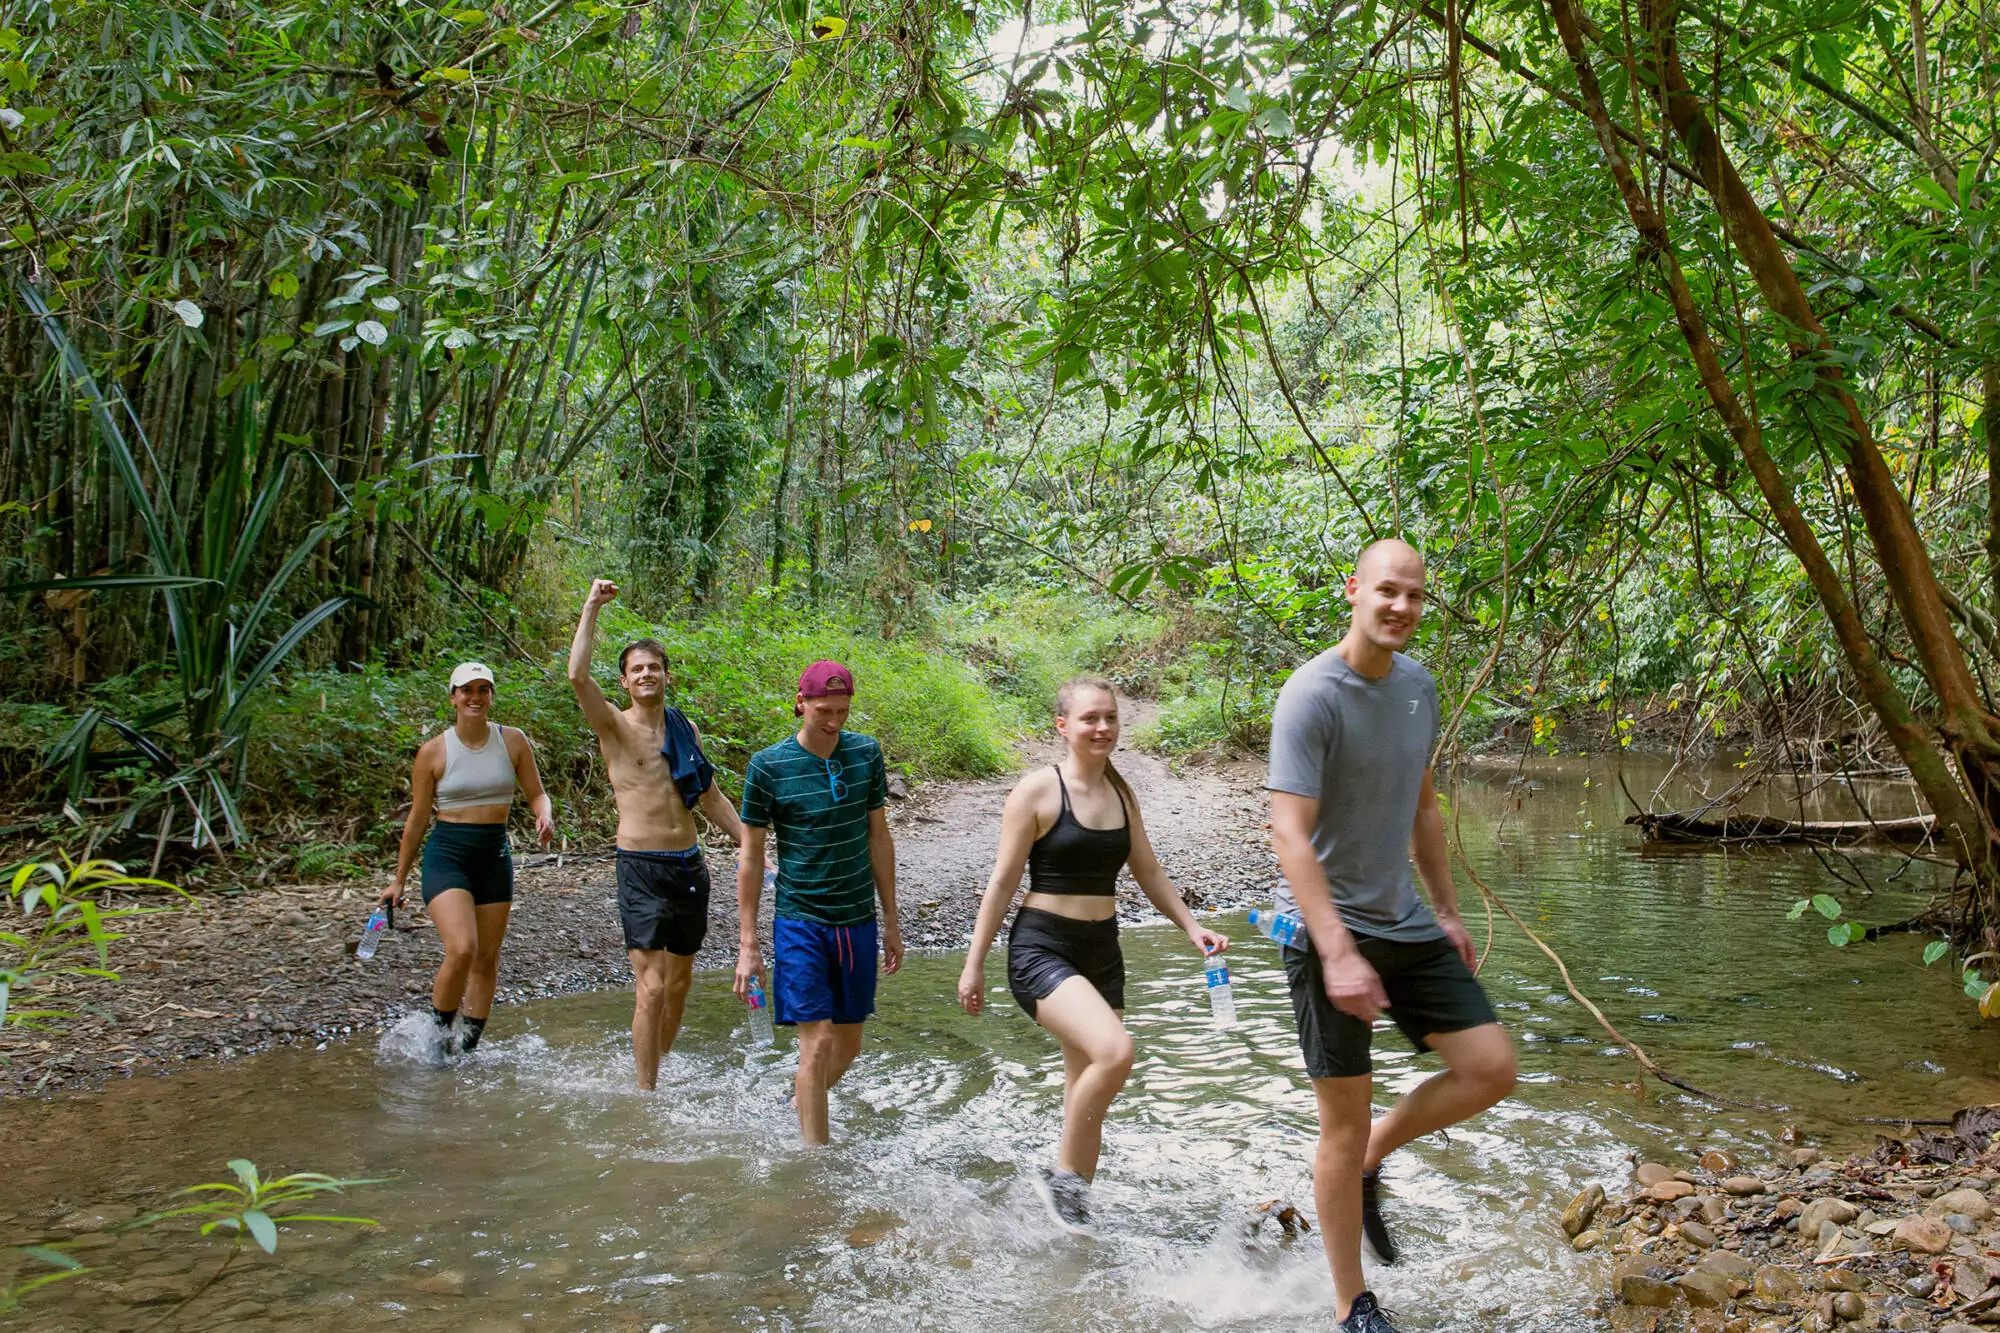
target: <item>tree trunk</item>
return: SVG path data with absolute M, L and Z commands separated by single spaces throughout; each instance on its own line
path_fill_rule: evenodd
M 1705 391 L 1744 458 L 1787 543 L 1804 568 L 1863 693 L 1938 819 L 1945 841 L 1962 861 L 1988 882 L 1992 863 L 1986 823 L 1886 670 L 1846 588 L 1761 439 L 1761 429 L 1739 401 L 1675 255 L 1666 227 L 1626 161 L 1584 46 L 1581 23 L 1571 0 L 1546 0 L 1577 76 L 1586 109 L 1626 209 L 1644 241 L 1658 258 L 1676 317 Z M 1713 144 L 1708 155 L 1720 157 Z

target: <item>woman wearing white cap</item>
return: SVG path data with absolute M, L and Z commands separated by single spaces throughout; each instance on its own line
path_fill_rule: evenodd
M 522 731 L 489 722 L 495 676 L 485 664 L 469 661 L 457 667 L 450 678 L 450 697 L 456 716 L 452 726 L 419 747 L 412 773 L 412 805 L 402 838 L 396 872 L 381 899 L 391 904 L 403 902 L 407 877 L 422 847 L 422 896 L 446 953 L 433 982 L 432 1003 L 440 1037 L 448 1042 L 455 1017 L 461 1022 L 458 1049 L 469 1052 L 478 1044 L 495 991 L 498 958 L 511 910 L 514 873 L 505 829 L 517 782 L 535 816 L 537 839 L 546 847 L 553 835 L 553 804 L 539 777 L 532 746 Z

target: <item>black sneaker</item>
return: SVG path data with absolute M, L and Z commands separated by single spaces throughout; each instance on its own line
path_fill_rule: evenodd
M 1371 1293 L 1364 1291 L 1352 1304 L 1349 1315 L 1337 1325 L 1343 1333 L 1398 1333 Z
M 1379 1169 L 1362 1175 L 1361 1196 L 1361 1216 L 1364 1243 L 1372 1256 L 1381 1264 L 1388 1265 L 1395 1263 L 1397 1252 L 1380 1211 L 1379 1193 L 1380 1177 Z
M 1060 1228 L 1073 1235 L 1090 1236 L 1095 1234 L 1089 1199 L 1090 1185 L 1078 1173 L 1068 1171 L 1043 1169 L 1034 1176 L 1032 1182 L 1051 1217 Z

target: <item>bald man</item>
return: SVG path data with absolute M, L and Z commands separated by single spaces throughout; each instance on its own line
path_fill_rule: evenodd
M 1335 1287 L 1338 1326 L 1347 1333 L 1396 1333 L 1365 1282 L 1360 1255 L 1364 1239 L 1378 1261 L 1391 1264 L 1396 1255 L 1377 1203 L 1380 1162 L 1394 1149 L 1495 1105 L 1516 1086 L 1515 1050 L 1474 976 L 1475 951 L 1457 905 L 1430 764 L 1441 722 L 1437 690 L 1430 674 L 1402 651 L 1423 615 L 1426 573 L 1422 556 L 1405 542 L 1385 539 L 1366 548 L 1345 585 L 1353 622 L 1341 642 L 1297 669 L 1283 687 L 1273 717 L 1270 767 L 1273 843 L 1283 877 L 1277 906 L 1302 917 L 1308 939 L 1283 952 L 1302 1051 L 1316 1095 L 1319 1129 L 1314 1175 L 1315 1198 Z M 1371 1122 L 1372 1023 L 1385 1010 L 1416 1048 L 1440 1054 L 1447 1066 Z M 1427 906 L 1414 889 L 1411 858 L 1429 894 Z

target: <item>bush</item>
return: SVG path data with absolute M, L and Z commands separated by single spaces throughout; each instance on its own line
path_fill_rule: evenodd
M 856 626 L 801 617 L 766 606 L 692 622 L 652 624 L 614 604 L 605 614 L 594 662 L 595 676 L 616 704 L 625 702 L 616 682 L 617 651 L 634 638 L 655 637 L 667 645 L 671 661 L 669 701 L 693 719 L 733 798 L 749 755 L 794 731 L 793 701 L 798 674 L 814 659 L 836 657 L 854 670 L 858 689 L 851 726 L 879 738 L 891 765 L 921 777 L 984 776 L 1010 764 L 1010 723 L 967 667 L 922 642 L 887 640 Z M 417 746 L 451 720 L 445 681 L 451 662 L 419 672 L 306 673 L 294 677 L 262 706 L 253 733 L 245 804 L 261 833 L 320 826 L 329 815 L 347 822 L 345 837 L 384 843 L 393 836 L 407 798 L 407 777 Z M 496 658 L 496 720 L 524 730 L 536 743 L 538 767 L 558 806 L 558 828 L 569 836 L 608 837 L 616 820 L 601 760 L 564 674 L 566 655 L 550 657 L 541 670 Z M 299 855 L 337 868 L 318 842 Z

